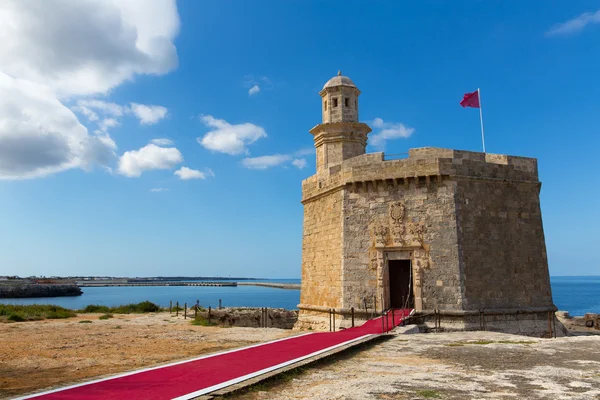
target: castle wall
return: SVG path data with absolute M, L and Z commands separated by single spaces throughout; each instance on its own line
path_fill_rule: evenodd
M 353 190 L 350 186 L 344 193 L 344 253 L 343 268 L 344 272 L 343 301 L 343 308 L 362 307 L 364 297 L 370 305 L 373 297 L 377 292 L 377 255 L 376 245 L 372 232 L 374 225 L 381 224 L 388 227 L 390 204 L 401 200 L 406 208 L 404 220 L 425 225 L 423 242 L 428 250 L 427 265 L 423 265 L 421 279 L 424 309 L 443 308 L 453 310 L 462 308 L 461 279 L 459 268 L 459 258 L 454 201 L 455 183 L 451 181 L 431 182 L 427 186 L 424 181 L 417 185 L 415 180 L 410 180 L 407 186 L 380 183 L 375 186 L 371 183 L 359 186 Z M 387 250 L 392 251 L 402 248 L 394 245 L 392 237 L 387 236 L 386 241 Z M 381 301 L 378 295 L 377 302 Z
M 302 249 L 302 266 L 301 303 L 321 307 L 332 307 L 336 308 L 341 306 L 342 292 L 342 236 L 341 232 L 342 222 L 342 191 L 338 190 L 327 195 L 306 203 L 304 207 L 304 229 Z
M 465 291 L 465 309 L 524 309 L 532 307 L 553 307 L 539 200 L 539 183 L 529 181 L 507 181 L 495 179 L 482 179 L 460 178 L 457 181 L 457 209 L 459 240 L 464 261 Z

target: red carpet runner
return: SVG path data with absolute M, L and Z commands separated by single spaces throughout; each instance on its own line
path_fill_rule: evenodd
M 404 309 L 388 313 L 382 322 L 381 317 L 368 321 L 361 326 L 334 332 L 310 333 L 222 353 L 120 375 L 113 377 L 72 386 L 21 398 L 24 399 L 62 400 L 113 399 L 176 399 L 180 400 L 193 398 L 268 372 L 372 335 L 376 335 L 392 329 L 400 324 L 404 318 L 408 316 L 412 310 Z

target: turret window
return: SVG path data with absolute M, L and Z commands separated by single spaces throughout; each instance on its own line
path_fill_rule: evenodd
M 338 104 L 338 100 L 337 98 L 333 98 L 332 100 L 333 104 L 332 106 L 333 108 L 337 108 Z
M 324 111 L 327 111 L 327 102 L 325 99 L 324 104 Z
M 351 100 L 347 97 L 345 99 L 345 103 L 344 105 L 347 109 L 349 106 L 349 100 Z

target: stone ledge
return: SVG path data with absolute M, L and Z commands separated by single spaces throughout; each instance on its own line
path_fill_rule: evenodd
M 438 315 L 457 316 L 479 315 L 482 313 L 486 315 L 502 315 L 527 314 L 531 313 L 554 312 L 558 311 L 558 307 L 554 306 L 548 307 L 530 307 L 506 309 L 496 309 L 492 308 L 488 309 L 468 310 L 437 310 Z M 421 310 L 414 315 L 436 314 L 436 310 Z
M 298 309 L 301 310 L 316 312 L 327 313 L 331 310 L 335 311 L 336 315 L 343 316 L 352 316 L 352 309 L 344 308 L 338 308 L 321 306 L 317 306 L 305 304 L 298 304 Z M 381 312 L 380 310 L 372 311 L 364 311 L 364 309 L 355 309 L 354 312 L 355 317 L 369 317 L 373 315 L 379 316 Z

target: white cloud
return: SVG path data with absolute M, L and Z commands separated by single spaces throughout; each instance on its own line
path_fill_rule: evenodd
M 299 169 L 302 169 L 306 167 L 307 166 L 307 162 L 306 160 L 302 158 L 303 159 L 295 159 L 292 161 L 292 165 L 293 165 Z
M 126 111 L 126 107 L 100 100 L 77 100 L 81 97 L 108 93 L 114 88 L 140 74 L 161 75 L 177 67 L 177 53 L 173 41 L 179 31 L 179 19 L 175 0 L 154 0 L 151 7 L 146 6 L 146 0 L 94 0 L 84 1 L 58 0 L 1 0 L 0 5 L 0 170 L 0 178 L 12 179 L 38 177 L 72 168 L 89 168 L 96 163 L 105 166 L 115 157 L 116 144 L 106 132 Z M 90 135 L 74 114 L 62 103 L 67 99 L 74 104 L 73 109 L 100 125 L 94 135 Z
M 245 168 L 254 169 L 265 169 L 283 164 L 291 160 L 291 156 L 287 155 L 275 154 L 277 155 L 272 155 L 262 156 L 250 158 L 245 158 L 242 160 L 242 164 Z
M 116 145 L 107 134 L 90 135 L 85 127 L 81 125 L 73 112 L 61 103 L 48 88 L 35 83 L 11 77 L 0 71 L 0 179 L 19 179 L 39 177 L 72 168 L 89 168 L 95 164 L 104 164 L 110 162 L 115 156 Z
M 119 123 L 116 119 L 112 118 L 106 118 L 104 119 L 98 123 L 98 125 L 100 132 L 107 132 L 109 128 L 111 128 L 115 127 L 119 125 Z
M 249 74 L 244 77 L 244 86 L 249 89 L 249 96 L 257 93 L 263 89 L 269 90 L 273 89 L 275 85 L 271 79 L 265 76 L 256 76 L 253 74 Z
M 564 36 L 573 34 L 577 33 L 581 31 L 590 24 L 595 24 L 600 23 L 600 10 L 594 12 L 586 12 L 582 14 L 577 17 L 556 25 L 546 32 L 546 36 Z
M 129 177 L 139 177 L 144 171 L 162 169 L 170 169 L 183 162 L 183 157 L 180 151 L 173 147 L 166 148 L 157 146 L 154 144 L 149 144 L 137 150 L 127 151 L 121 156 L 119 162 L 119 173 Z
M 260 86 L 258 85 L 254 85 L 248 90 L 248 94 L 251 96 L 260 92 Z
M 151 191 L 149 192 L 165 192 L 170 190 L 166 188 L 153 188 L 149 190 Z
M 146 125 L 150 125 L 156 123 L 165 117 L 167 113 L 167 108 L 162 106 L 131 103 L 131 112 L 139 119 L 141 124 Z
M 400 138 L 408 138 L 414 133 L 415 129 L 410 127 L 406 127 L 403 123 L 392 123 L 386 122 L 380 118 L 376 118 L 372 121 L 372 125 L 375 129 L 374 134 L 369 135 L 369 144 L 379 149 L 384 150 L 387 140 L 392 140 Z
M 166 116 L 168 111 L 166 107 L 155 105 L 149 105 L 134 103 L 130 103 L 130 106 L 124 106 L 114 103 L 96 99 L 83 99 L 78 101 L 76 106 L 72 107 L 73 110 L 79 112 L 88 117 L 89 122 L 94 122 L 100 120 L 100 115 L 105 116 L 109 116 L 98 123 L 99 131 L 106 132 L 108 128 L 118 126 L 120 122 L 115 118 L 119 118 L 125 115 L 135 115 L 139 120 L 141 125 L 148 125 L 155 124 Z
M 307 163 L 306 159 L 301 157 L 303 155 L 307 155 L 309 154 L 314 155 L 314 149 L 301 149 L 301 150 L 294 152 L 293 155 L 287 154 L 279 154 L 244 158 L 241 163 L 243 167 L 251 169 L 265 169 L 277 166 L 287 165 L 289 163 L 298 169 L 302 169 L 306 167 Z
M 152 138 L 151 143 L 155 144 L 159 146 L 169 146 L 174 144 L 173 141 L 170 140 L 165 138 L 156 138 L 158 139 L 153 139 Z
M 98 114 L 89 108 L 84 106 L 76 106 L 71 108 L 73 109 L 71 110 L 79 112 L 85 116 L 86 116 L 88 120 L 92 122 L 97 120 L 98 122 L 99 118 Z
M 210 115 L 205 115 L 200 117 L 201 120 L 204 124 L 212 129 L 201 138 L 197 138 L 198 143 L 210 150 L 224 153 L 232 155 L 247 153 L 247 146 L 253 143 L 259 139 L 267 136 L 265 130 L 261 127 L 250 123 L 246 123 L 233 125 L 222 119 L 217 119 Z
M 150 8 L 145 0 L 102 0 L 82 1 L 60 0 L 2 0 L 0 4 L 0 57 L 3 71 L 9 75 L 48 85 L 58 96 L 86 95 L 106 92 L 138 74 L 164 74 L 178 66 L 177 53 L 173 41 L 179 30 L 179 19 L 175 0 L 154 0 Z
M 187 167 L 183 166 L 178 170 L 173 173 L 177 176 L 182 180 L 199 179 L 205 179 L 210 176 L 213 177 L 215 176 L 212 170 L 208 169 L 206 173 L 198 170 L 191 169 Z
M 119 105 L 115 103 L 94 99 L 82 99 L 77 102 L 78 107 L 86 109 L 94 109 L 101 112 L 102 114 L 109 115 L 115 117 L 119 117 L 123 115 L 127 111 L 126 107 Z

